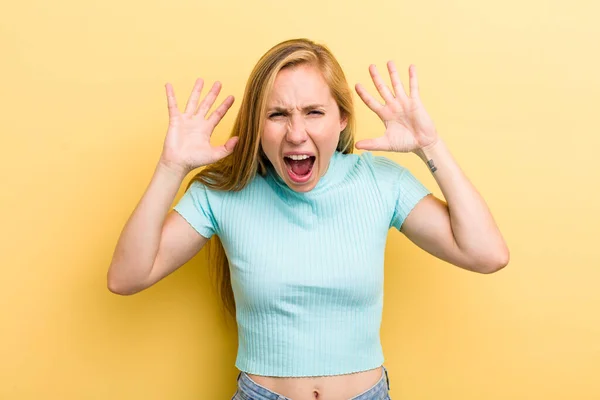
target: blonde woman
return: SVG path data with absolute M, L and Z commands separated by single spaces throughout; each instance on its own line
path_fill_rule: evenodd
M 383 256 L 388 230 L 395 227 L 426 252 L 459 267 L 479 273 L 491 273 L 507 265 L 510 253 L 484 201 L 455 162 L 420 101 L 415 66 L 409 66 L 409 93 L 405 92 L 394 63 L 387 63 L 392 85 L 389 89 L 373 64 L 369 70 L 383 104 L 370 95 L 361 85 L 355 85 L 359 97 L 385 123 L 383 136 L 354 143 L 354 113 L 352 95 L 340 66 L 328 48 L 307 39 L 288 40 L 273 47 L 260 59 L 251 74 L 229 139 L 221 146 L 210 145 L 210 135 L 234 101 L 230 95 L 208 116 L 221 88 L 217 81 L 201 101 L 202 79 L 198 79 L 183 111 L 178 105 L 171 84 L 166 84 L 169 124 L 163 150 L 151 182 L 121 233 L 108 274 L 108 287 L 114 293 L 129 295 L 149 287 L 187 262 L 208 243 L 224 305 L 237 320 L 239 339 L 236 366 L 240 371 L 234 399 L 361 400 L 390 399 L 390 386 L 379 336 L 383 302 Z M 373 155 L 370 151 L 411 152 L 423 160 L 447 200 L 438 199 L 405 168 L 386 157 Z M 194 176 L 174 210 L 169 209 L 184 179 L 191 169 L 206 167 Z M 365 150 L 361 155 L 353 154 L 353 148 Z

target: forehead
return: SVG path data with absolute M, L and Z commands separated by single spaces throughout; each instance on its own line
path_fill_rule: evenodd
M 333 100 L 330 89 L 322 74 L 318 68 L 309 64 L 302 64 L 297 66 L 285 68 L 278 72 L 272 89 L 270 94 L 268 103 L 271 105 L 283 104 L 292 105 L 309 102 L 315 102 L 328 103 Z

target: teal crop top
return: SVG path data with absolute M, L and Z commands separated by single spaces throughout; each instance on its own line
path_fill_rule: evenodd
M 257 175 L 243 190 L 226 192 L 213 190 L 198 182 L 193 183 L 174 208 L 200 235 L 210 238 L 214 233 L 219 236 L 229 261 L 238 330 L 238 351 L 235 365 L 239 370 L 258 375 L 285 377 L 321 376 L 345 374 L 376 368 L 383 364 L 384 358 L 379 337 L 383 304 L 384 253 L 388 231 L 393 226 L 399 229 L 409 212 L 430 191 L 405 168 L 390 159 L 367 152 L 360 154 L 343 154 L 336 151 L 325 174 L 311 192 L 299 193 L 289 188 L 271 166 L 265 176 Z

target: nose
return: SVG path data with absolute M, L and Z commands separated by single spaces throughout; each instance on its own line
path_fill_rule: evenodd
M 293 144 L 300 144 L 306 141 L 308 136 L 306 130 L 304 120 L 301 116 L 295 114 L 290 117 L 288 127 L 287 126 L 286 139 L 287 141 Z

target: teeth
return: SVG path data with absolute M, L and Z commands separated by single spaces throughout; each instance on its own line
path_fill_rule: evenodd
M 294 160 L 301 160 L 309 158 L 309 156 L 307 155 L 288 155 L 290 156 L 285 156 Z

